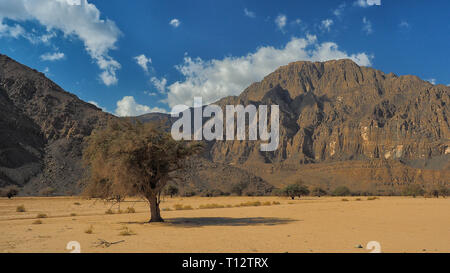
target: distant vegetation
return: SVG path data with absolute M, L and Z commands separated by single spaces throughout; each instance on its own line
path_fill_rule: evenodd
M 2 189 L 0 189 L 0 197 L 7 197 L 9 199 L 14 198 L 12 197 L 17 196 L 20 190 L 19 187 L 12 185 L 14 186 L 9 186 Z

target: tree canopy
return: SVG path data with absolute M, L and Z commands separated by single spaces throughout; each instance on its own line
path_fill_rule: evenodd
M 184 167 L 184 159 L 201 151 L 202 145 L 195 142 L 176 141 L 167 133 L 162 130 L 160 124 L 148 123 L 144 124 L 133 120 L 114 120 L 109 122 L 105 129 L 95 130 L 87 140 L 87 144 L 83 154 L 83 159 L 88 168 L 87 185 L 85 191 L 89 196 L 105 199 L 120 200 L 126 196 L 141 196 L 149 202 L 151 215 L 150 222 L 162 222 L 159 206 L 161 192 L 169 181 L 174 178 L 172 173 Z

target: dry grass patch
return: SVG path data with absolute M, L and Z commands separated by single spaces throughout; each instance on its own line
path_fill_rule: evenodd
M 134 208 L 132 207 L 128 207 L 126 211 L 128 213 L 135 213 L 136 212 Z
M 40 213 L 35 217 L 40 218 L 47 218 L 48 217 L 47 214 L 43 213 Z
M 105 214 L 114 214 L 114 212 L 110 209 L 109 209 L 105 211 Z
M 73 217 L 78 215 L 75 213 L 72 213 L 69 215 Z
M 121 232 L 118 234 L 121 236 L 127 236 L 136 235 L 136 233 L 132 231 L 132 230 L 127 227 L 123 227 Z
M 380 199 L 378 197 L 374 196 L 372 197 L 368 197 L 367 200 L 373 200 Z
M 347 200 L 349 199 L 344 198 L 340 200 L 343 201 L 345 202 L 350 200 Z
M 73 202 L 75 203 L 73 204 L 78 206 L 82 204 L 78 202 Z
M 93 234 L 93 226 L 92 225 L 84 231 L 84 233 L 89 234 Z
M 263 204 L 259 201 L 248 201 L 250 202 L 241 203 L 240 205 L 241 207 L 256 206 L 260 206 Z
M 280 205 L 281 203 L 277 201 L 273 201 L 272 204 L 273 205 Z
M 199 206 L 199 209 L 212 209 L 221 208 L 225 208 L 225 206 L 223 205 L 217 204 L 213 203 L 215 204 L 203 204 Z
M 175 204 L 174 207 L 175 210 L 191 210 L 193 209 L 192 206 L 189 205 Z

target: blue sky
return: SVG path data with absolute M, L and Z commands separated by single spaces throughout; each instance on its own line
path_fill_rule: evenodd
M 251 83 L 259 80 L 279 66 L 298 60 L 322 61 L 339 58 L 350 58 L 361 64 L 399 75 L 412 74 L 437 84 L 450 84 L 450 22 L 449 17 L 450 1 L 365 0 L 331 1 L 256 1 L 192 0 L 188 1 L 58 0 L 0 0 L 0 52 L 42 72 L 66 90 L 75 94 L 84 100 L 94 102 L 108 111 L 120 115 L 137 115 L 153 111 L 169 111 L 175 104 L 190 104 L 195 96 L 202 96 L 204 102 L 212 102 L 224 96 L 238 94 Z

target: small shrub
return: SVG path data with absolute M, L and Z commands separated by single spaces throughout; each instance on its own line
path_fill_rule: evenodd
M 33 224 L 38 225 L 36 224 L 41 224 L 44 223 L 40 220 L 36 220 L 31 224 Z
M 114 212 L 110 209 L 109 209 L 105 211 L 105 214 L 114 214 Z
M 47 187 L 43 189 L 40 192 L 40 194 L 48 197 L 49 196 L 53 195 L 56 191 L 54 188 L 50 187 Z
M 267 201 L 261 204 L 264 206 L 271 206 L 271 202 L 269 201 Z
M 16 212 L 26 212 L 25 206 L 24 205 L 20 205 L 16 207 Z
M 136 233 L 135 233 L 130 229 L 128 227 L 124 227 L 120 233 L 118 234 L 122 236 L 127 236 L 136 235 Z
M 338 187 L 333 191 L 333 195 L 336 196 L 347 196 L 351 195 L 351 191 L 346 187 L 344 186 L 340 186 Z
M 43 213 L 39 213 L 36 217 L 39 218 L 47 218 L 47 214 Z
M 289 196 L 293 200 L 297 197 L 301 198 L 301 196 L 304 196 L 309 194 L 310 193 L 307 187 L 303 185 L 301 181 L 298 181 L 297 183 L 289 185 L 288 186 L 284 188 L 285 195 Z
M 340 200 L 342 201 L 350 201 L 348 199 L 344 198 L 342 199 Z
M 311 195 L 314 196 L 319 197 L 327 195 L 327 191 L 326 191 L 323 189 L 319 187 L 314 187 L 311 192 Z
M 13 198 L 14 196 L 18 195 L 18 194 L 20 190 L 17 186 L 13 185 L 14 186 L 10 186 L 3 188 L 5 189 L 0 189 L 0 196 L 3 197 L 7 197 L 9 199 Z
M 162 211 L 172 211 L 172 209 L 170 208 L 162 208 Z
M 93 226 L 92 225 L 84 231 L 86 234 L 93 234 Z
M 280 205 L 281 203 L 277 201 L 273 201 L 272 204 L 275 205 Z
M 78 202 L 77 202 L 76 202 L 73 204 L 78 206 L 82 204 Z
M 361 198 L 356 198 L 355 201 L 361 201 Z
M 369 200 L 369 201 L 378 199 L 378 197 L 374 196 L 372 197 L 368 197 L 367 200 Z
M 73 217 L 78 215 L 75 213 L 72 213 L 69 215 Z
M 407 196 L 411 196 L 415 198 L 417 196 L 421 196 L 425 194 L 425 191 L 420 185 L 414 184 L 407 186 L 406 188 L 403 192 L 404 195 Z
M 165 193 L 166 195 L 170 195 L 171 198 L 173 198 L 173 196 L 178 194 L 179 190 L 176 186 L 172 185 L 169 185 L 166 190 Z
M 128 213 L 135 213 L 136 212 L 134 208 L 132 207 L 128 207 L 126 211 Z

